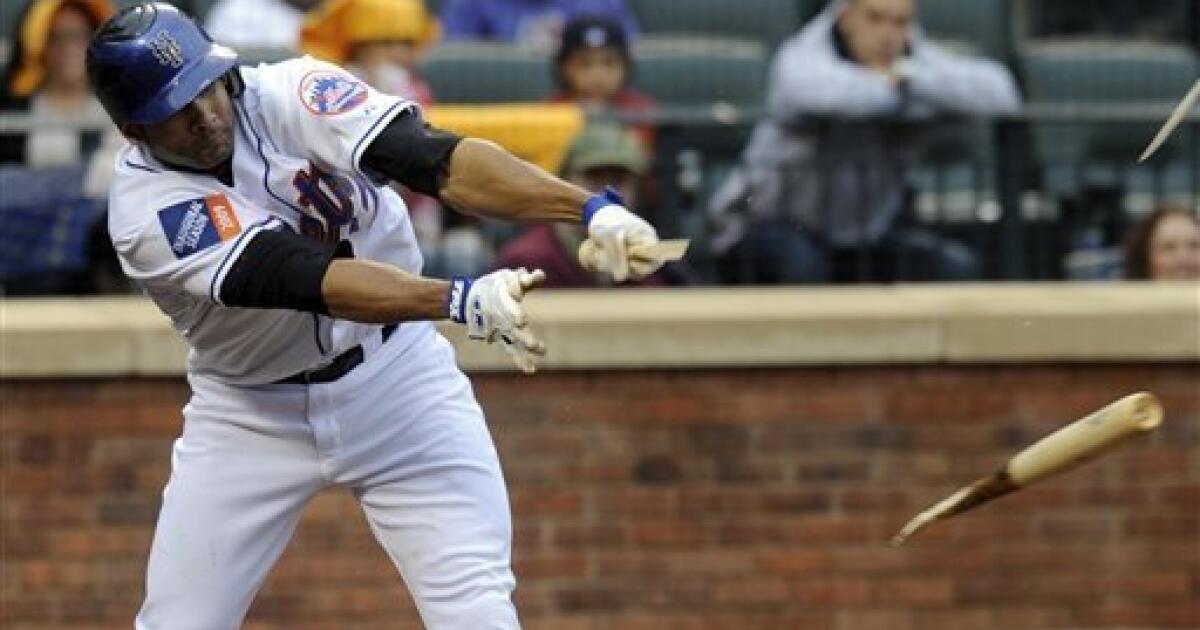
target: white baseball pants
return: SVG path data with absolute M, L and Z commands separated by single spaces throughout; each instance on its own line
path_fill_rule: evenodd
M 401 573 L 429 630 L 516 630 L 520 627 L 510 595 L 516 584 L 510 567 L 511 520 L 498 457 L 468 380 L 457 368 L 451 345 L 429 326 L 412 340 L 406 334 L 368 346 L 364 362 L 333 383 L 312 385 L 229 386 L 205 377 L 189 377 L 193 395 L 183 412 L 185 427 L 173 447 L 172 466 L 148 562 L 146 598 L 135 622 L 136 630 L 223 630 L 239 628 L 254 597 L 297 526 L 301 510 L 316 493 L 330 486 L 347 487 L 361 503 L 370 527 Z

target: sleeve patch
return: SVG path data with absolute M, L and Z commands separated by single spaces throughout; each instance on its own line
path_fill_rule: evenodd
M 369 96 L 367 86 L 362 82 L 346 74 L 334 71 L 322 70 L 314 70 L 306 74 L 300 82 L 299 95 L 303 104 L 308 111 L 316 115 L 335 115 L 348 112 L 365 103 Z
M 240 233 L 242 229 L 230 203 L 224 194 L 213 194 L 205 197 L 188 200 L 165 208 L 158 212 L 159 219 L 170 246 L 177 258 L 184 258 L 218 243 L 229 240 Z

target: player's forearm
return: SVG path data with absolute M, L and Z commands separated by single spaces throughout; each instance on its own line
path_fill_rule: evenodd
M 445 319 L 449 282 L 419 277 L 382 263 L 359 259 L 339 259 L 332 262 L 324 275 L 321 288 L 323 297 L 330 315 L 337 318 L 366 323 L 391 323 L 405 321 Z
M 458 210 L 505 220 L 580 222 L 582 209 L 590 195 L 585 190 L 551 175 L 543 170 L 516 157 L 494 143 L 478 139 L 464 139 L 455 149 L 451 158 L 448 175 L 440 193 L 441 199 Z

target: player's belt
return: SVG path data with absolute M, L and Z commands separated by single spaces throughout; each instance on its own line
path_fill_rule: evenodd
M 363 362 L 365 354 L 362 345 L 357 345 L 334 358 L 330 363 L 318 369 L 300 372 L 275 382 L 277 384 L 317 384 L 334 382 L 351 371 Z M 395 323 L 382 327 L 382 341 L 386 343 L 390 337 L 399 328 Z

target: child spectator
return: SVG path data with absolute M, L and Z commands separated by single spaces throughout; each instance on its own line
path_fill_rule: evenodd
M 563 162 L 561 177 L 593 192 L 599 192 L 610 186 L 624 197 L 628 208 L 636 212 L 638 204 L 638 186 L 647 166 L 646 154 L 638 139 L 619 125 L 611 122 L 597 122 L 586 127 L 572 143 Z M 497 268 L 520 267 L 543 269 L 547 275 L 544 287 L 569 288 L 585 288 L 602 286 L 603 278 L 584 269 L 578 262 L 577 251 L 584 237 L 580 228 L 563 224 L 533 226 L 501 250 L 494 264 Z M 678 263 L 668 265 L 639 284 L 648 286 L 692 283 L 692 274 Z
M 442 20 L 446 29 L 446 38 L 450 41 L 482 40 L 515 43 L 548 49 L 558 42 L 565 23 L 581 15 L 605 15 L 617 21 L 625 32 L 635 35 L 637 28 L 633 15 L 622 0 L 448 0 L 442 10 Z
M 559 91 L 551 97 L 550 102 L 577 102 L 589 110 L 613 110 L 626 113 L 646 113 L 655 107 L 652 99 L 629 86 L 633 69 L 627 36 L 619 23 L 607 17 L 587 16 L 570 22 L 564 30 L 558 51 L 554 60 L 554 72 Z M 653 126 L 648 124 L 634 127 L 648 150 L 653 146 Z
M 438 39 L 439 24 L 427 11 L 422 0 L 332 0 L 308 16 L 301 31 L 300 42 L 303 52 L 341 65 L 377 89 L 410 99 L 425 107 L 434 101 L 432 90 L 418 73 L 416 66 L 422 53 Z
M 1182 206 L 1168 205 L 1155 210 L 1143 219 L 1130 231 L 1125 247 L 1125 278 L 1133 280 L 1200 280 L 1200 217 Z

